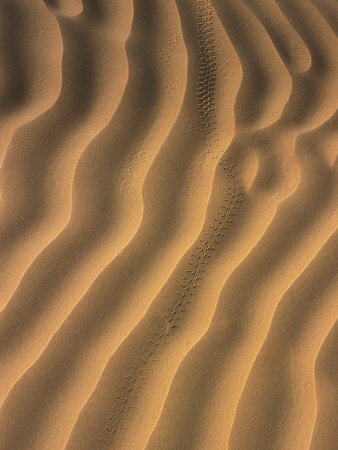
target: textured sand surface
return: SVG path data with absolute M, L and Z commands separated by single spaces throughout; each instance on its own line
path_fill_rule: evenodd
M 0 450 L 336 450 L 338 441 L 338 43 L 338 2 L 334 0 L 0 0 Z

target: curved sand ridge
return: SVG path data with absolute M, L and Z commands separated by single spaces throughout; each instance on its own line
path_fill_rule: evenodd
M 333 0 L 213 0 L 39 0 L 5 2 L 0 7 L 3 35 L 1 73 L 2 93 L 0 105 L 2 138 L 0 251 L 1 295 L 0 332 L 0 449 L 152 449 L 156 450 L 215 449 L 334 449 L 336 441 L 336 365 L 338 176 L 337 172 L 338 96 L 337 6 Z M 14 41 L 20 23 L 24 32 Z

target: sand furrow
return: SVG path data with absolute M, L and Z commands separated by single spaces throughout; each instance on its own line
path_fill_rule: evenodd
M 297 29 L 292 27 L 277 5 L 275 1 L 267 0 L 244 0 L 246 6 L 250 9 L 260 22 L 273 42 L 279 55 L 290 72 L 305 72 L 311 67 L 311 56 L 308 49 L 297 32 Z
M 2 401 L 10 387 L 41 353 L 52 336 L 101 271 L 126 245 L 137 231 L 143 212 L 141 188 L 148 169 L 177 117 L 177 111 L 173 109 L 172 114 L 168 113 L 169 103 L 167 99 L 168 91 L 175 95 L 178 102 L 182 95 L 182 74 L 172 69 L 177 87 L 169 85 L 166 75 L 161 73 L 162 53 L 162 44 L 153 49 L 148 44 L 151 27 L 155 28 L 154 33 L 161 29 L 161 37 L 165 43 L 170 39 L 176 39 L 168 61 L 169 67 L 185 63 L 183 44 L 165 28 L 166 13 L 162 17 L 155 4 L 153 13 L 157 18 L 156 24 L 143 18 L 144 5 L 139 2 L 135 10 L 132 30 L 126 46 L 130 75 L 123 98 L 112 120 L 84 152 L 77 166 L 73 184 L 73 202 L 71 219 L 60 235 L 43 251 L 29 268 L 11 300 L 0 316 L 0 350 L 2 363 L 0 379 L 3 386 L 0 397 Z M 150 91 L 148 87 L 149 79 L 160 79 L 157 88 Z M 24 306 L 32 312 L 24 316 L 19 314 Z
M 310 450 L 334 450 L 338 439 L 337 430 L 337 421 L 338 417 L 337 402 L 338 393 L 337 376 L 338 369 L 337 350 L 338 326 L 337 320 L 327 335 L 318 353 L 315 364 L 316 394 L 317 406 L 316 419 L 311 441 Z M 337 263 L 337 258 L 332 262 Z
M 315 404 L 313 367 L 316 356 L 324 338 L 336 319 L 338 312 L 336 297 L 338 285 L 338 231 L 328 241 L 284 295 L 281 299 L 274 314 L 268 334 L 251 370 L 237 407 L 229 441 L 229 449 L 245 449 L 258 448 L 289 449 L 293 447 L 301 450 L 309 448 L 316 410 Z
M 124 43 L 129 31 L 133 11 L 128 2 L 115 0 L 110 13 L 100 27 L 95 21 L 84 15 L 74 19 L 57 17 L 63 41 L 62 76 L 62 87 L 60 95 L 54 105 L 48 111 L 16 131 L 7 150 L 1 171 L 1 196 L 2 217 L 0 228 L 1 276 L 8 281 L 0 287 L 1 309 L 6 304 L 28 267 L 45 246 L 60 232 L 69 219 L 72 202 L 71 188 L 75 168 L 84 149 L 110 119 L 122 96 L 127 77 L 127 63 L 124 48 Z M 95 95 L 98 88 L 101 96 Z
M 265 127 L 275 122 L 280 116 L 284 106 L 290 95 L 292 86 L 290 77 L 280 57 L 274 48 L 264 29 L 254 15 L 241 1 L 227 0 L 214 0 L 215 9 L 239 56 L 243 71 L 243 77 L 235 108 L 237 129 L 257 129 Z

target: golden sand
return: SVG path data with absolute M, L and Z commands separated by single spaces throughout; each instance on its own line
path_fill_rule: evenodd
M 0 0 L 0 133 L 0 450 L 336 450 L 338 439 L 338 300 L 338 110 L 338 5 L 332 0 Z

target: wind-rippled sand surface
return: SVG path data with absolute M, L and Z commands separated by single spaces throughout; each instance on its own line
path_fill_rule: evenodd
M 338 111 L 338 3 L 333 0 L 0 0 L 0 216 L 0 450 L 337 450 L 338 437 L 338 321 Z

